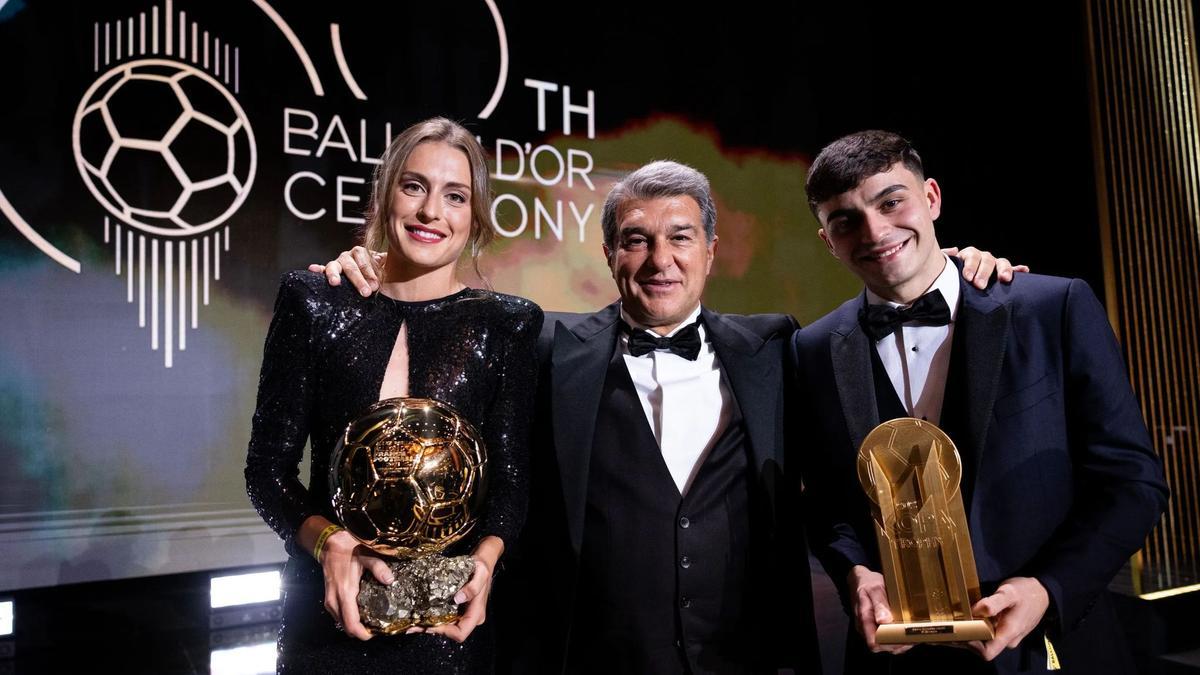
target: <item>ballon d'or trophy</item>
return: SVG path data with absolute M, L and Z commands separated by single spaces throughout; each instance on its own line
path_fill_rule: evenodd
M 474 525 L 485 496 L 486 450 L 480 436 L 467 419 L 447 404 L 428 399 L 394 398 L 377 402 L 348 426 L 335 447 L 330 467 L 330 490 L 334 511 L 342 526 L 365 546 L 388 558 L 395 581 L 388 585 L 380 584 L 367 572 L 360 583 L 358 602 L 362 623 L 376 633 L 395 634 L 413 626 L 434 626 L 457 621 L 460 609 L 452 598 L 474 573 L 475 564 L 471 556 L 443 557 L 439 552 L 466 535 Z
M 860 448 L 857 464 L 859 480 L 871 503 L 888 599 L 895 622 L 879 625 L 875 640 L 880 644 L 897 644 L 986 640 L 993 638 L 993 627 L 987 619 L 973 617 L 971 607 L 982 597 L 960 490 L 962 463 L 956 447 L 942 430 L 929 422 L 911 418 L 898 418 L 880 424 L 866 437 Z

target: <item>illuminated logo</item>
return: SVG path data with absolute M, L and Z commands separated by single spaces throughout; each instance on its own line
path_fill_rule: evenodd
M 79 104 L 74 120 L 72 137 L 76 163 L 84 182 L 96 199 L 118 220 L 145 232 L 166 236 L 194 235 L 216 227 L 229 218 L 244 201 L 253 183 L 257 162 L 253 131 L 243 110 L 229 91 L 210 75 L 192 66 L 162 59 L 144 59 L 114 67 L 92 85 Z M 167 176 L 167 189 L 149 191 L 136 189 L 142 175 Z
M 73 119 L 71 138 L 74 160 L 83 184 L 108 215 L 103 220 L 104 243 L 113 248 L 116 274 L 126 278 L 126 301 L 138 307 L 138 326 L 149 329 L 151 349 L 162 352 L 164 366 L 171 367 L 176 353 L 186 350 L 188 331 L 198 328 L 200 307 L 210 304 L 209 283 L 220 279 L 221 257 L 230 247 L 229 221 L 246 200 L 254 184 L 258 152 L 251 123 L 235 95 L 240 85 L 241 49 L 207 29 L 172 0 L 165 0 L 131 16 L 93 22 L 92 70 L 99 74 L 82 95 Z M 9 214 L 12 220 L 44 252 L 78 273 L 80 266 Z

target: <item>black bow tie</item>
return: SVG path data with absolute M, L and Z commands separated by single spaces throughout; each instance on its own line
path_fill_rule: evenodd
M 951 319 L 950 310 L 940 291 L 936 289 L 918 298 L 909 308 L 896 308 L 886 304 L 880 305 L 867 304 L 859 310 L 859 322 L 866 334 L 876 341 L 880 340 L 890 335 L 903 323 L 915 323 L 921 325 L 940 326 L 949 324 Z
M 693 361 L 697 360 L 701 347 L 701 340 L 698 329 L 699 325 L 698 320 L 681 329 L 671 337 L 658 337 L 642 329 L 634 329 L 622 321 L 622 325 L 628 336 L 628 348 L 631 355 L 639 357 L 657 350 L 667 350 L 679 356 Z

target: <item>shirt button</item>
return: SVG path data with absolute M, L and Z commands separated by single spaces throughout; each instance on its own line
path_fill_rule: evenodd
M 686 517 L 680 517 L 679 522 L 679 526 L 683 529 L 687 529 L 690 525 L 690 520 Z
M 691 598 L 683 597 L 680 602 L 680 607 L 684 609 L 689 609 L 692 603 Z
M 691 564 L 690 558 L 686 554 L 680 558 L 680 566 L 685 569 L 689 568 Z

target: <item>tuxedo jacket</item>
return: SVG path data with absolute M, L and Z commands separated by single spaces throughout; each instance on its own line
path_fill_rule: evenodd
M 548 313 L 539 341 L 540 377 L 533 441 L 530 513 L 520 547 L 510 565 L 516 578 L 508 592 L 529 595 L 508 603 L 526 614 L 517 623 L 536 622 L 536 628 L 524 631 L 522 648 L 501 644 L 519 671 L 558 672 L 563 670 L 574 617 L 593 436 L 606 375 L 617 346 L 620 329 L 619 302 L 591 314 Z M 777 594 L 763 598 L 762 630 L 779 630 L 777 662 L 802 672 L 816 672 L 818 665 L 809 573 L 801 526 L 796 517 L 798 499 L 785 479 L 785 398 L 789 395 L 788 344 L 797 323 L 787 315 L 725 315 L 702 309 L 702 320 L 720 363 L 723 376 L 741 411 L 750 450 L 750 487 L 773 506 L 767 530 L 774 556 L 771 568 L 750 571 L 777 579 Z M 593 664 L 596 670 L 604 670 L 604 664 Z
M 980 290 L 960 279 L 961 298 L 951 355 L 951 370 L 965 367 L 965 433 L 953 439 L 962 457 L 968 527 L 984 595 L 992 593 L 998 583 L 1012 576 L 1036 577 L 1046 589 L 1051 603 L 1043 626 L 1067 671 L 1088 672 L 1083 665 L 1107 653 L 1095 645 L 1123 643 L 1109 609 L 1092 610 L 1117 572 L 1143 542 L 1165 508 L 1168 492 L 1105 311 L 1084 281 L 1020 273 L 1011 284 Z M 863 438 L 880 422 L 872 368 L 873 341 L 859 328 L 858 315 L 865 293 L 794 335 L 793 349 L 808 441 L 796 447 L 804 466 L 810 544 L 849 605 L 845 576 L 858 563 L 880 571 L 874 527 L 854 463 Z M 998 661 L 997 672 L 1037 671 L 1038 658 L 1007 651 Z M 1023 642 L 1040 647 L 1042 639 L 1036 630 Z M 1111 661 L 1090 672 L 1113 672 Z M 861 640 L 853 639 L 847 649 L 862 647 Z

